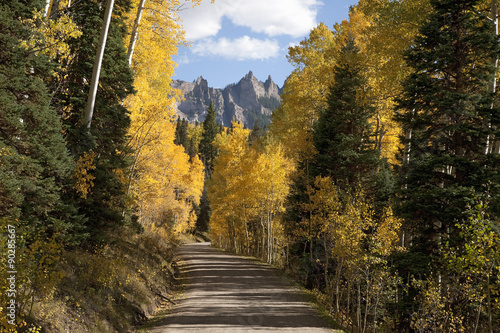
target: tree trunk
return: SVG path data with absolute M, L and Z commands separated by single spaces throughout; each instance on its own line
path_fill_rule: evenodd
M 356 314 L 357 332 L 360 332 L 361 326 L 361 283 L 360 279 L 358 279 L 357 284 L 357 305 Z
M 340 284 L 342 273 L 344 259 L 342 256 L 337 264 L 335 280 L 336 305 L 337 318 L 340 314 L 340 300 L 341 296 L 340 289 Z
M 49 12 L 50 8 L 51 0 L 46 0 L 45 13 L 45 17 L 49 16 Z
M 488 134 L 486 141 L 485 154 L 498 153 L 498 147 L 500 146 L 497 138 L 492 135 Z M 499 36 L 498 35 L 499 31 L 498 24 L 498 0 L 492 0 L 490 7 L 490 19 L 494 22 L 495 35 Z M 496 91 L 496 86 L 497 80 L 496 75 L 498 68 L 498 62 L 499 58 L 497 54 L 491 61 L 495 69 L 495 74 L 490 84 L 490 90 L 494 95 Z M 491 124 L 491 119 L 486 119 L 487 123 L 486 125 L 489 130 L 492 126 L 496 126 Z M 494 105 L 492 101 L 491 108 L 493 109 Z
M 98 85 L 101 69 L 102 61 L 106 43 L 109 28 L 111 20 L 112 12 L 114 4 L 114 0 L 108 0 L 105 15 L 101 32 L 95 60 L 94 64 L 93 71 L 87 103 L 85 111 L 84 124 L 90 130 L 93 114 L 94 108 Z
M 132 30 L 128 48 L 127 53 L 127 57 L 129 65 L 131 67 L 131 63 L 135 46 L 137 40 L 138 32 L 139 25 L 141 20 L 144 9 L 144 7 L 146 0 L 140 0 L 140 2 L 138 6 L 137 13 Z
M 493 328 L 492 321 L 493 323 L 492 314 L 492 306 L 491 301 L 492 303 L 491 297 L 490 278 L 490 273 L 488 273 L 487 276 L 487 298 L 488 324 L 488 331 L 489 333 L 493 333 Z
M 245 227 L 246 239 L 246 253 L 247 255 L 250 254 L 250 246 L 249 237 L 249 233 L 246 216 L 246 207 L 244 202 L 243 205 L 243 222 Z
M 365 305 L 365 311 L 364 315 L 362 332 L 365 333 L 367 329 L 368 316 L 370 300 L 371 295 L 370 294 L 370 273 L 369 268 L 367 268 L 366 277 L 366 286 Z

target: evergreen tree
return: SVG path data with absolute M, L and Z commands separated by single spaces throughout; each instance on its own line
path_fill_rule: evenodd
M 183 119 L 181 122 L 180 133 L 179 132 L 180 143 L 185 149 L 187 151 L 189 146 L 188 133 L 188 123 L 187 119 Z
M 121 178 L 129 163 L 127 147 L 127 129 L 130 124 L 128 113 L 122 102 L 128 94 L 133 92 L 133 76 L 128 64 L 124 42 L 127 31 L 124 22 L 124 15 L 130 8 L 130 0 L 116 2 L 114 9 L 106 46 L 90 133 L 85 127 L 83 119 L 96 50 L 105 9 L 105 1 L 90 2 L 86 1 L 75 2 L 70 8 L 74 21 L 82 30 L 83 34 L 80 38 L 69 41 L 71 51 L 75 56 L 66 65 L 66 75 L 57 82 L 53 82 L 53 89 L 56 93 L 53 100 L 63 119 L 68 147 L 75 160 L 91 151 L 95 154 L 94 164 L 96 168 L 91 172 L 94 184 L 86 198 L 75 195 L 81 213 L 88 217 L 87 230 L 93 241 L 99 241 L 110 230 L 124 223 L 123 213 L 126 199 Z
M 288 207 L 285 217 L 285 233 L 290 234 L 302 234 L 290 248 L 290 258 L 299 258 L 303 271 L 302 278 L 308 287 L 319 288 L 325 283 L 323 279 L 326 269 L 330 271 L 333 266 L 327 268 L 318 264 L 318 260 L 326 255 L 324 246 L 317 238 L 324 226 L 313 222 L 311 204 L 311 191 L 319 190 L 315 188 L 318 177 L 330 177 L 339 191 L 340 207 L 352 207 L 356 191 L 363 191 L 366 196 L 359 196 L 363 200 L 368 200 L 370 205 L 374 205 L 375 213 L 383 212 L 383 208 L 387 207 L 392 194 L 392 179 L 388 163 L 382 160 L 373 140 L 376 135 L 370 124 L 370 118 L 374 116 L 376 111 L 367 98 L 367 85 L 359 59 L 359 51 L 352 38 L 349 38 L 338 55 L 337 62 L 333 69 L 334 82 L 330 87 L 326 109 L 322 110 L 314 127 L 313 140 L 317 153 L 311 160 L 302 161 L 294 177 L 287 203 Z M 375 222 L 380 215 L 374 214 Z M 373 229 L 377 229 L 377 224 L 373 223 Z M 368 234 L 371 230 L 363 230 Z
M 0 220 L 13 224 L 20 222 L 28 227 L 28 238 L 35 237 L 38 232 L 42 231 L 49 235 L 55 233 L 64 236 L 73 228 L 78 228 L 74 210 L 62 195 L 63 189 L 70 174 L 73 170 L 73 164 L 67 152 L 62 134 L 62 130 L 58 115 L 49 105 L 50 97 L 43 81 L 50 77 L 53 69 L 47 58 L 21 46 L 20 41 L 27 41 L 33 32 L 23 25 L 22 19 L 32 18 L 33 10 L 43 8 L 44 1 L 27 2 L 14 0 L 0 2 L 0 78 Z
M 260 127 L 259 122 L 260 121 L 256 120 L 253 128 L 250 133 L 249 138 L 249 145 L 252 146 L 256 143 L 257 143 L 260 138 L 264 136 L 265 132 L 265 130 L 264 129 Z
M 200 205 L 200 213 L 197 220 L 196 227 L 198 231 L 207 231 L 211 214 L 210 204 L 207 198 L 206 189 L 207 180 L 210 179 L 214 166 L 213 164 L 217 154 L 217 150 L 212 144 L 217 134 L 221 132 L 221 128 L 216 122 L 216 114 L 212 100 L 207 111 L 207 115 L 204 121 L 202 122 L 203 130 L 202 138 L 199 145 L 199 149 L 198 149 L 205 167 L 205 186 Z
M 187 152 L 189 148 L 188 131 L 188 123 L 186 119 L 181 120 L 179 115 L 176 125 L 175 138 L 174 143 L 178 145 L 182 145 L 185 149 L 186 153 Z
M 192 158 L 198 154 L 198 148 L 196 144 L 195 139 L 194 137 L 191 137 L 189 141 L 189 144 L 187 150 L 187 154 Z
M 202 195 L 200 202 L 199 211 L 198 217 L 196 223 L 196 230 L 201 232 L 205 232 L 208 231 L 209 221 L 210 221 L 210 217 L 212 213 L 210 206 L 210 204 L 207 198 L 206 185 L 206 181 L 205 183 L 205 188 Z
M 205 119 L 202 124 L 203 128 L 203 133 L 201 141 L 200 140 L 199 150 L 203 162 L 205 166 L 206 174 L 209 178 L 213 170 L 213 162 L 217 154 L 216 148 L 212 144 L 217 134 L 220 132 L 219 127 L 216 122 L 216 113 L 212 101 L 211 101 L 208 109 L 207 110 L 207 115 Z
M 400 138 L 405 147 L 400 176 L 397 213 L 404 218 L 403 227 L 409 250 L 399 255 L 395 262 L 402 276 L 435 281 L 447 299 L 447 308 L 450 312 L 468 311 L 463 308 L 467 301 L 467 295 L 455 295 L 451 299 L 445 293 L 458 282 L 448 273 L 442 251 L 444 245 L 455 250 L 454 255 L 460 256 L 466 246 L 462 232 L 473 219 L 468 218 L 468 210 L 476 205 L 477 200 L 486 195 L 498 200 L 499 172 L 500 165 L 498 155 L 484 153 L 488 136 L 498 135 L 500 111 L 494 106 L 494 97 L 488 86 L 496 73 L 492 61 L 499 53 L 499 43 L 492 22 L 478 10 L 479 0 L 433 0 L 434 12 L 423 26 L 414 46 L 407 51 L 406 59 L 413 72 L 404 83 L 404 93 L 399 102 L 396 119 L 401 125 L 406 135 Z M 409 286 L 408 292 L 404 294 L 399 303 L 399 310 L 403 318 L 409 318 L 415 306 L 415 297 L 418 291 L 414 286 Z M 409 322 L 404 319 L 399 330 L 408 330 Z M 476 321 L 475 316 L 465 320 Z M 486 126 L 489 121 L 493 126 Z
M 342 47 L 337 63 L 334 68 L 334 83 L 330 89 L 326 109 L 321 112 L 314 129 L 313 140 L 317 153 L 312 164 L 313 176 L 331 176 L 335 184 L 345 189 L 356 187 L 360 185 L 368 185 L 376 173 L 380 165 L 379 153 L 376 149 L 373 141 L 375 134 L 368 120 L 375 114 L 375 109 L 368 100 L 366 92 L 367 83 L 362 74 L 362 69 L 358 57 L 359 52 L 352 38 L 347 40 L 346 45 Z
M 174 143 L 175 144 L 179 145 L 181 140 L 180 141 L 181 124 L 181 119 L 179 115 L 176 122 L 175 136 Z
M 413 248 L 427 260 L 439 255 L 441 239 L 451 237 L 453 241 L 459 241 L 455 226 L 457 222 L 465 221 L 467 207 L 472 207 L 478 196 L 490 190 L 495 197 L 498 192 L 498 155 L 484 154 L 488 135 L 498 134 L 499 112 L 493 105 L 493 96 L 488 87 L 495 74 L 491 61 L 499 52 L 498 41 L 491 22 L 476 10 L 478 0 L 434 0 L 433 4 L 435 12 L 423 27 L 414 47 L 407 52 L 407 62 L 414 70 L 404 85 L 404 97 L 400 100 L 397 118 L 409 138 L 401 138 L 407 148 L 404 165 L 401 169 L 400 215 L 405 218 L 405 228 L 414 237 Z M 485 125 L 485 119 L 491 119 L 497 132 Z

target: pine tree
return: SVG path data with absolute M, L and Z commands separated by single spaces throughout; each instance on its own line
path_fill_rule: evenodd
M 213 141 L 218 133 L 220 132 L 219 127 L 216 122 L 216 114 L 212 100 L 207 111 L 207 115 L 205 119 L 202 124 L 203 128 L 203 135 L 199 147 L 199 151 L 201 155 L 203 163 L 204 163 L 207 176 L 209 177 L 213 170 L 213 162 L 217 154 L 216 148 L 212 144 Z
M 407 62 L 414 70 L 404 85 L 404 96 L 399 102 L 397 119 L 409 138 L 401 138 L 407 148 L 404 165 L 401 170 L 400 215 L 405 218 L 405 228 L 414 237 L 413 248 L 427 260 L 439 255 L 442 238 L 452 237 L 452 241 L 459 241 L 454 224 L 466 220 L 466 207 L 472 207 L 476 198 L 490 190 L 495 197 L 498 193 L 498 155 L 485 154 L 487 135 L 498 134 L 499 110 L 493 106 L 493 96 L 488 87 L 495 73 L 491 61 L 499 52 L 498 41 L 491 23 L 486 16 L 476 10 L 477 0 L 437 0 L 432 2 L 435 12 L 421 30 L 421 36 L 416 39 L 415 46 L 407 52 Z M 497 132 L 485 125 L 485 119 L 491 119 Z
M 86 198 L 80 198 L 76 195 L 80 212 L 88 218 L 87 229 L 93 241 L 99 241 L 109 230 L 124 223 L 123 213 L 126 198 L 123 184 L 121 178 L 129 163 L 127 148 L 127 129 L 130 124 L 129 111 L 121 104 L 128 94 L 133 93 L 133 76 L 128 64 L 124 42 L 127 31 L 123 21 L 125 12 L 130 9 L 130 0 L 116 2 L 108 35 L 92 122 L 90 133 L 86 128 L 83 119 L 96 50 L 105 9 L 104 2 L 75 2 L 70 9 L 76 24 L 81 27 L 83 34 L 80 38 L 72 40 L 68 43 L 74 56 L 66 65 L 66 75 L 57 82 L 52 82 L 52 89 L 56 91 L 53 101 L 63 119 L 68 147 L 75 160 L 92 151 L 97 156 L 94 161 L 95 169 L 91 172 L 94 184 Z
M 179 115 L 176 122 L 175 135 L 174 143 L 178 145 L 179 145 L 181 140 L 180 136 L 181 128 L 181 119 Z
M 190 148 L 190 143 L 188 139 L 188 121 L 185 119 L 180 120 L 180 116 L 179 115 L 176 123 L 175 136 L 174 144 L 181 145 L 185 148 L 187 154 Z
M 406 61 L 413 71 L 404 83 L 404 93 L 399 102 L 396 119 L 401 125 L 405 134 L 400 140 L 404 143 L 403 162 L 400 173 L 397 213 L 404 219 L 403 225 L 408 251 L 399 255 L 395 262 L 401 276 L 408 277 L 439 284 L 439 292 L 433 302 L 444 300 L 447 313 L 466 317 L 476 310 L 466 313 L 467 295 L 456 294 L 452 297 L 446 295 L 458 282 L 447 268 L 443 253 L 444 246 L 454 249 L 454 256 L 459 256 L 467 249 L 462 232 L 472 220 L 468 216 L 468 211 L 485 195 L 498 199 L 499 173 L 499 155 L 485 154 L 487 136 L 498 135 L 499 111 L 494 104 L 494 97 L 488 86 L 496 73 L 491 60 L 497 57 L 499 52 L 499 41 L 492 23 L 479 11 L 479 0 L 433 0 L 434 12 L 422 27 L 413 47 L 406 52 Z M 402 296 L 398 306 L 402 318 L 410 318 L 418 290 L 412 284 Z M 399 330 L 407 330 L 410 324 L 404 319 Z M 451 331 L 449 322 L 443 321 L 443 331 Z M 477 322 L 475 316 L 464 320 Z M 492 122 L 493 128 L 487 126 L 488 120 Z
M 351 37 L 341 49 L 338 61 L 334 68 L 334 82 L 330 89 L 327 102 L 327 108 L 321 112 L 313 133 L 313 140 L 317 153 L 312 164 L 313 176 L 330 176 L 336 185 L 346 189 L 367 184 L 377 171 L 380 164 L 378 152 L 375 148 L 373 140 L 375 136 L 374 131 L 370 125 L 369 120 L 375 113 L 375 109 L 366 98 L 367 81 L 362 74 L 362 70 L 358 57 L 359 51 L 355 45 L 354 41 Z
M 256 144 L 260 139 L 260 138 L 264 136 L 265 132 L 265 129 L 261 128 L 258 120 L 256 120 L 249 136 L 249 145 L 252 146 Z
M 17 220 L 28 227 L 28 237 L 34 237 L 40 230 L 50 235 L 56 233 L 63 237 L 73 228 L 77 228 L 76 219 L 70 216 L 75 213 L 62 194 L 73 165 L 65 146 L 59 117 L 53 108 L 49 106 L 50 98 L 47 88 L 43 81 L 50 77 L 54 68 L 50 65 L 47 57 L 43 55 L 36 55 L 33 51 L 21 46 L 19 41 L 26 41 L 33 32 L 23 26 L 22 19 L 31 18 L 33 10 L 43 8 L 43 1 L 26 3 L 21 1 L 1 1 L 0 8 L 0 81 L 0 221 L 15 224 Z
M 186 151 L 188 155 L 192 158 L 198 154 L 198 149 L 197 145 L 195 141 L 195 138 L 191 137 L 189 140 L 189 142 L 188 146 L 187 151 Z
M 210 220 L 210 216 L 212 215 L 212 211 L 210 207 L 210 204 L 207 197 L 206 186 L 206 181 L 205 184 L 205 188 L 204 190 L 200 201 L 198 219 L 197 217 L 196 226 L 196 230 L 200 232 L 204 232 L 208 231 L 209 222 Z
M 213 164 L 217 154 L 217 150 L 212 144 L 217 134 L 221 132 L 220 126 L 216 123 L 216 114 L 212 100 L 207 111 L 207 115 L 205 119 L 202 123 L 203 131 L 198 150 L 205 168 L 205 185 L 200 205 L 200 212 L 196 224 L 196 229 L 203 232 L 208 230 L 209 221 L 212 213 L 206 191 L 207 182 L 210 178 L 212 174 L 214 166 Z
M 392 184 L 389 168 L 386 161 L 382 160 L 374 142 L 376 134 L 369 121 L 375 114 L 376 109 L 372 106 L 367 96 L 367 84 L 359 58 L 359 51 L 352 38 L 348 38 L 338 55 L 337 62 L 333 69 L 334 82 L 330 87 L 326 108 L 321 111 L 312 134 L 316 154 L 311 161 L 305 160 L 299 166 L 299 170 L 294 176 L 288 202 L 285 230 L 289 234 L 299 235 L 291 249 L 291 256 L 300 258 L 306 273 L 303 278 L 310 287 L 318 287 L 324 283 L 325 270 L 332 269 L 318 264 L 318 260 L 329 256 L 318 237 L 325 229 L 325 225 L 317 222 L 317 217 L 312 204 L 312 193 L 325 191 L 316 187 L 326 179 L 333 182 L 337 192 L 331 193 L 331 197 L 338 196 L 339 213 L 349 215 L 348 209 L 356 209 L 360 212 L 368 204 L 375 209 L 374 222 L 371 232 L 375 232 L 382 213 L 388 205 L 392 192 Z M 368 234 L 371 230 L 362 230 Z M 360 191 L 363 195 L 358 195 Z

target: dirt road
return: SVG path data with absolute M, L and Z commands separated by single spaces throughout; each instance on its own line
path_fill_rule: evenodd
M 188 278 L 188 286 L 184 296 L 179 302 L 174 311 L 155 327 L 148 330 L 152 333 L 190 332 L 245 332 L 258 331 L 315 333 L 316 332 L 332 332 L 327 323 L 318 316 L 313 308 L 308 305 L 303 296 L 273 269 L 268 266 L 249 259 L 223 253 L 211 248 L 207 242 L 183 246 L 180 253 L 183 259 L 181 269 Z

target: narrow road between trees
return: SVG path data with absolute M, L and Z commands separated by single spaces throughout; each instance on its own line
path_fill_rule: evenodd
M 184 246 L 179 250 L 182 259 L 181 272 L 187 276 L 187 287 L 184 295 L 179 301 L 173 312 L 148 331 L 152 333 L 190 332 L 250 332 L 254 331 L 269 332 L 299 332 L 303 333 L 330 332 L 334 331 L 329 326 L 306 301 L 303 295 L 275 270 L 267 265 L 245 258 L 220 252 L 210 247 L 209 243 L 198 243 Z

